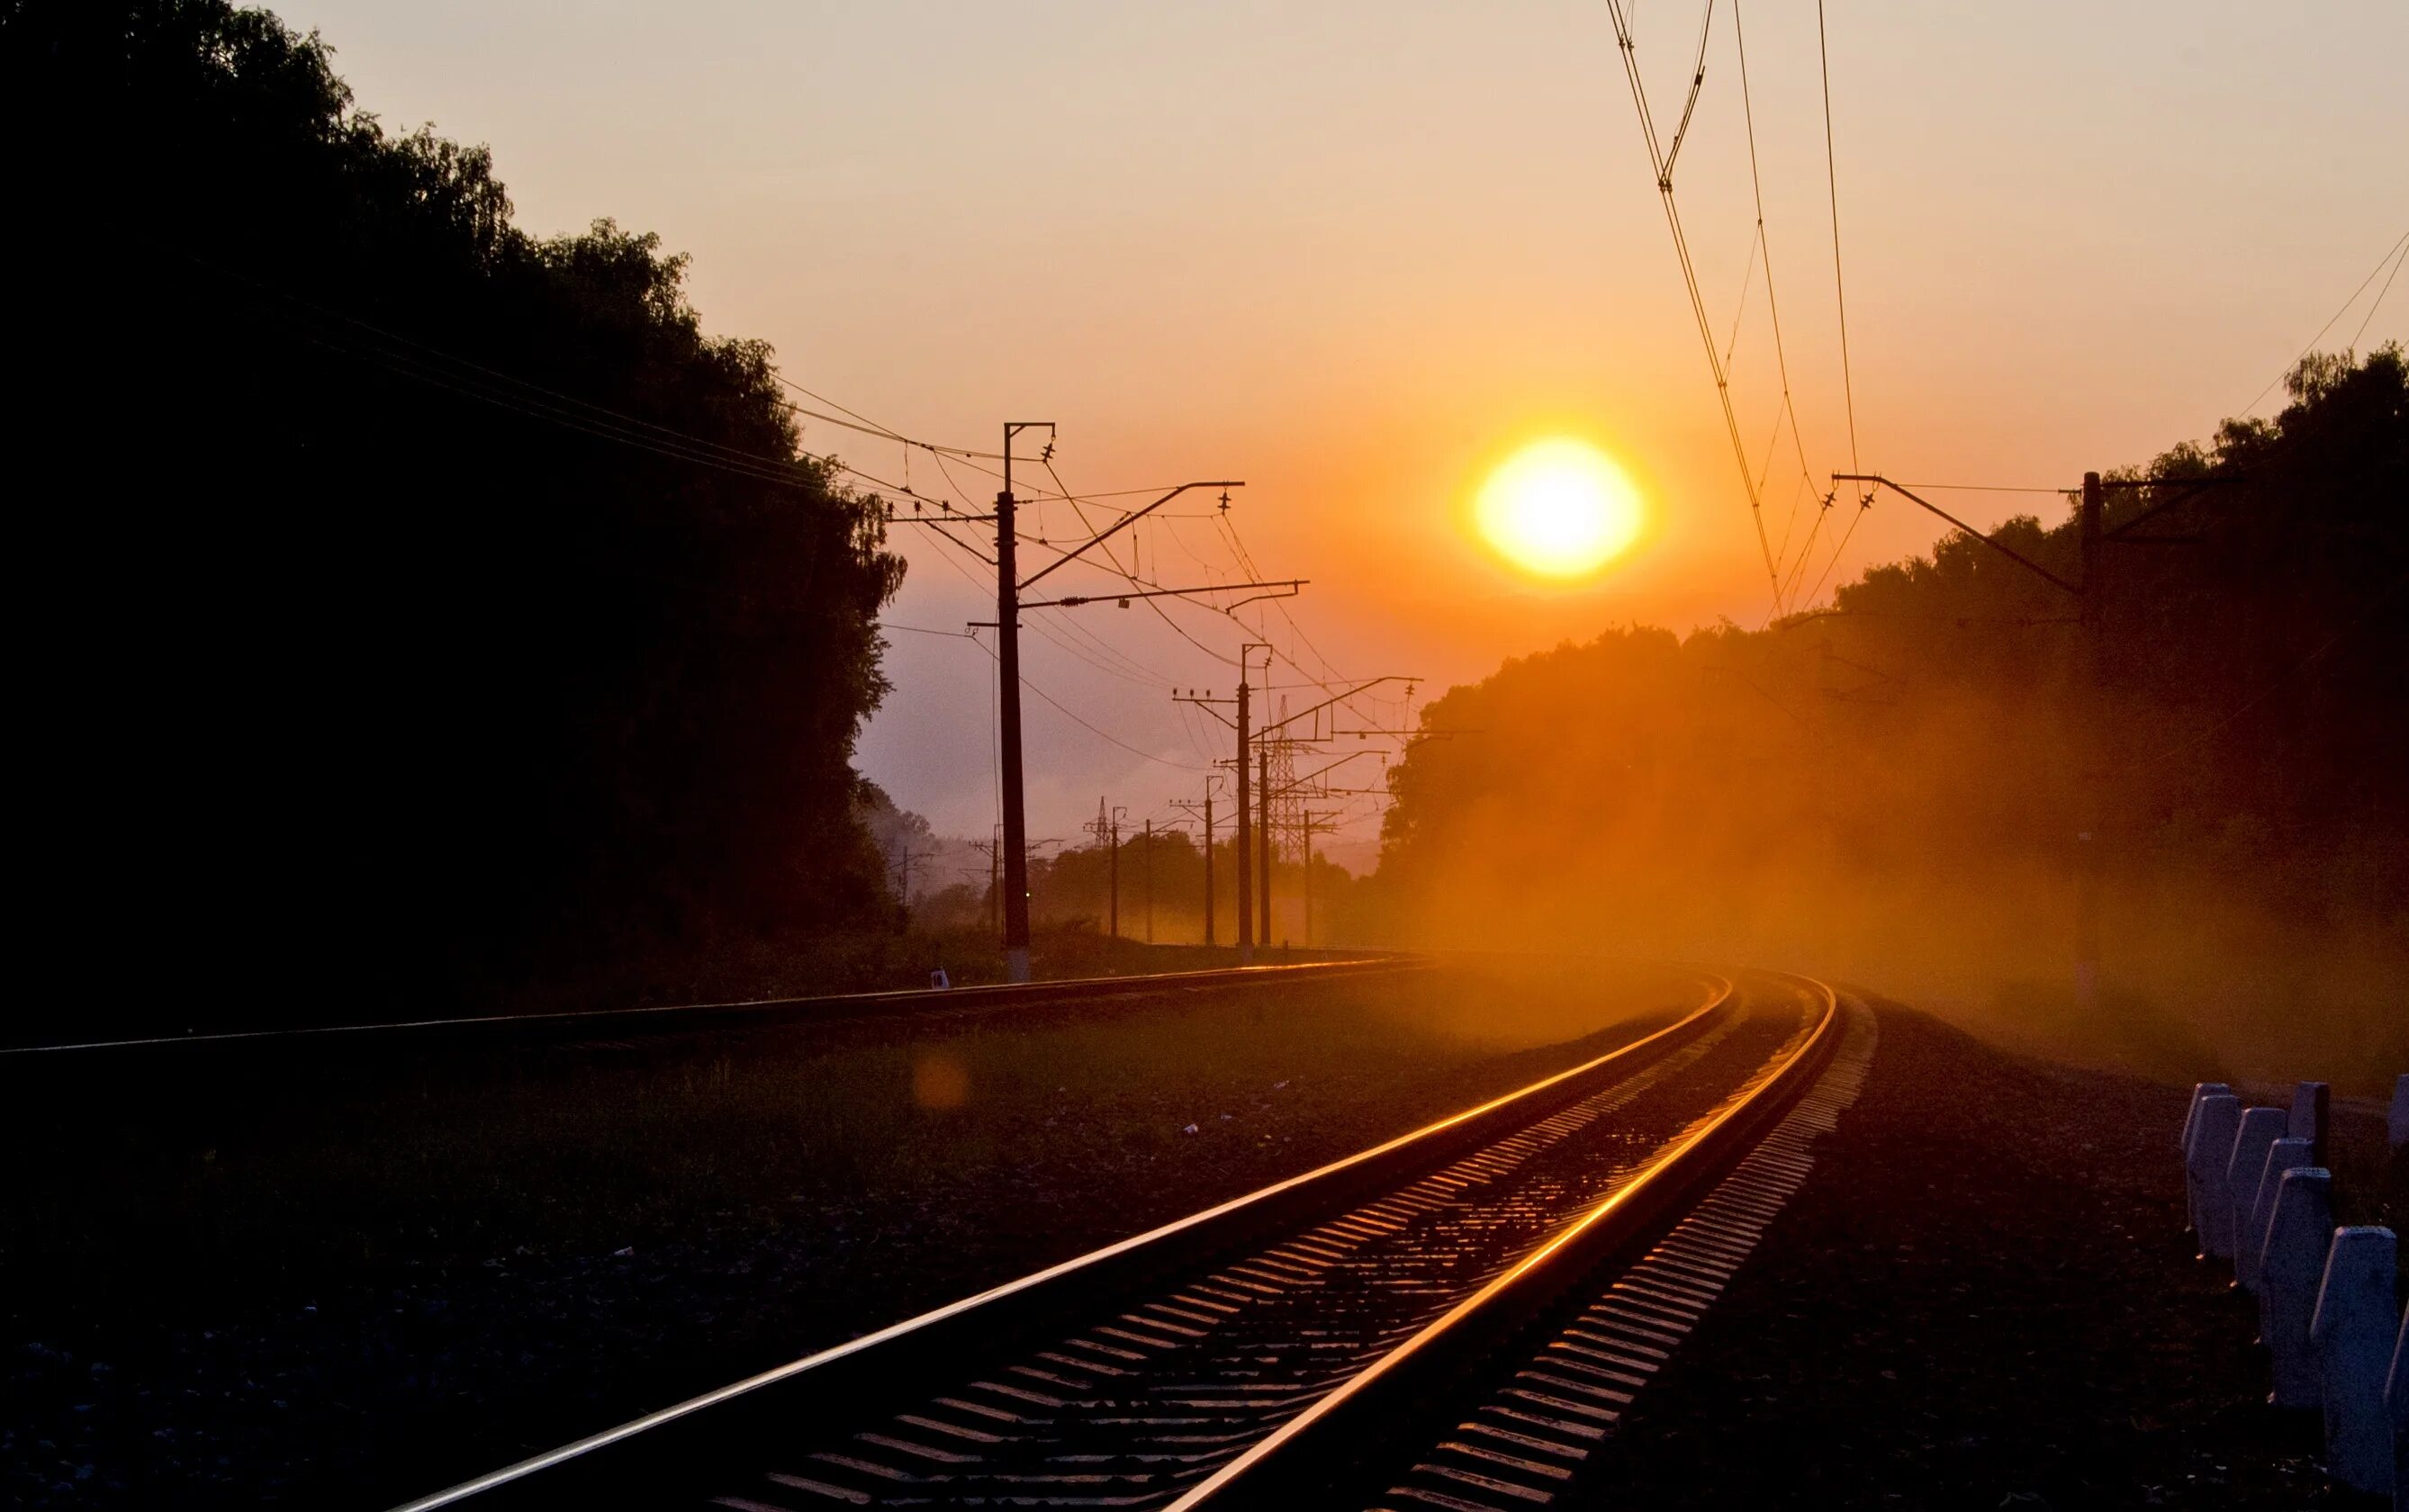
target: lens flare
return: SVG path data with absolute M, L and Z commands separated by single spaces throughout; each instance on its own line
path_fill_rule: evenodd
M 1620 468 L 1599 449 L 1579 439 L 1557 438 L 1534 442 L 1515 454 L 1488 478 L 1476 499 L 1476 522 L 1484 539 L 1507 559 L 1533 574 L 1554 579 L 1572 579 L 1592 573 L 1623 551 L 1637 535 L 1642 522 L 1638 495 Z

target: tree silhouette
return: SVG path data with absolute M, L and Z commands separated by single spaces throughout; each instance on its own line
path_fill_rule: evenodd
M 708 337 L 684 294 L 685 259 L 604 220 L 580 235 L 541 239 L 518 230 L 489 155 L 421 130 L 396 136 L 354 105 L 320 39 L 215 0 L 20 0 L 0 7 L 0 111 L 25 151 L 9 269 L 20 300 L 21 448 L 34 666 L 24 684 L 46 935 L 63 954 L 101 941 L 135 990 L 78 1013 L 174 1024 L 426 1008 L 545 972 L 617 962 L 629 983 L 725 934 L 811 933 L 885 915 L 880 867 L 854 813 L 853 738 L 882 693 L 874 614 L 901 579 L 873 510 L 803 454 L 764 343 Z
M 1898 964 L 1934 954 L 2062 970 L 2081 784 L 2099 784 L 2111 861 L 2111 951 L 2177 958 L 2268 946 L 2350 960 L 2400 952 L 2409 914 L 2409 371 L 2397 345 L 2363 356 L 2313 355 L 2291 375 L 2288 406 L 2272 421 L 2227 422 L 2208 446 L 2179 445 L 2122 479 L 2221 479 L 2107 546 L 2104 770 L 2083 770 L 2083 647 L 2075 600 L 1968 536 L 1944 538 L 1928 554 L 1874 568 L 1837 591 L 1834 606 L 1762 630 L 1622 631 L 1518 660 L 1428 706 L 1427 724 L 1484 733 L 1419 744 L 1395 770 L 1377 893 L 1391 939 L 1438 943 L 1579 941 L 1647 953 Z M 2072 511 L 2056 524 L 2016 519 L 1999 532 L 2015 549 L 2070 580 L 2081 574 Z M 2175 497 L 2181 484 L 2113 488 L 2111 530 Z

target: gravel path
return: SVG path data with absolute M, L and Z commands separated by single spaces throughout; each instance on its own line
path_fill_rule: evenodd
M 1612 1505 L 1658 1507 L 2289 1508 L 2345 1505 L 2324 1491 L 2314 1425 L 2269 1410 L 2251 1313 L 2185 1244 L 2175 1139 L 2189 1089 L 2056 1067 L 1998 1053 L 1920 1014 L 1881 1002 L 1881 1044 L 1863 1097 L 1821 1146 L 1815 1170 L 1735 1282 L 1640 1400 L 1592 1485 L 1611 1489 Z M 2381 1126 L 2359 1112 L 2336 1118 L 2337 1184 L 2364 1222 L 2385 1204 Z

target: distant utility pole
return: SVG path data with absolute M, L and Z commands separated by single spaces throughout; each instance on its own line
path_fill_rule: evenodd
M 1190 488 L 1244 486 L 1239 481 L 1195 482 L 1179 485 L 1141 509 L 1132 511 L 1023 580 L 1017 571 L 1016 502 L 1011 481 L 1015 438 L 1023 430 L 1043 429 L 1051 437 L 1056 427 L 1052 422 L 1008 422 L 1003 425 L 1003 485 L 996 501 L 997 617 L 1001 766 L 1003 815 L 1003 883 L 1007 980 L 1017 983 L 1029 980 L 1030 908 L 1026 837 L 1018 614 L 1023 605 L 1020 595 L 1034 583 Z M 1270 584 L 1248 583 L 1160 590 L 1115 597 L 1122 603 L 1138 597 L 1178 596 Z M 1078 597 L 1029 607 L 1072 607 L 1097 600 Z
M 1312 896 L 1313 838 L 1316 834 L 1334 833 L 1337 830 L 1338 811 L 1317 814 L 1306 811 L 1301 824 L 1305 869 L 1302 888 L 1304 903 L 1304 943 L 1310 949 L 1314 943 Z
M 902 845 L 897 860 L 899 874 L 899 899 L 908 913 L 912 901 L 911 880 L 915 861 L 930 859 L 940 854 L 936 849 L 915 850 L 907 839 Z
M 1294 828 L 1303 862 L 1304 935 L 1309 947 L 1312 936 L 1311 874 L 1313 857 L 1312 837 L 1317 833 L 1334 832 L 1336 811 L 1317 816 L 1309 808 L 1310 800 L 1342 795 L 1381 794 L 1385 789 L 1334 788 L 1318 783 L 1325 774 L 1371 752 L 1360 751 L 1329 762 L 1301 777 L 1290 777 L 1274 789 L 1268 782 L 1264 785 L 1267 796 L 1293 805 L 1297 816 Z
M 1030 904 L 1026 839 L 1019 644 L 1019 583 L 1017 562 L 1016 505 L 1011 478 L 1015 438 L 1024 429 L 1044 428 L 1051 438 L 1056 426 L 1050 422 L 1007 423 L 1003 426 L 1003 486 L 996 502 L 997 621 L 1000 710 L 1001 784 L 1003 802 L 1002 844 L 1004 933 L 1007 981 L 1023 984 L 1030 979 Z
M 1100 798 L 1098 817 L 1089 828 L 1099 842 L 1106 848 L 1108 861 L 1108 935 L 1118 938 L 1119 934 L 1118 920 L 1118 866 L 1119 852 L 1118 834 L 1118 819 L 1127 813 L 1126 807 L 1114 807 L 1107 813 L 1104 799 Z
M 1209 947 L 1216 944 L 1216 920 L 1214 838 L 1215 828 L 1213 783 L 1219 780 L 1219 774 L 1208 774 L 1201 804 L 1201 817 L 1204 833 L 1204 943 Z M 1199 815 L 1199 806 L 1182 800 L 1176 805 L 1192 815 Z
M 973 847 L 986 855 L 989 861 L 987 906 L 987 927 L 991 936 L 1000 933 L 1001 887 L 1000 866 L 1003 852 L 1001 827 L 998 826 L 989 842 L 971 842 Z
M 1254 735 L 1258 778 L 1258 822 L 1262 841 L 1260 856 L 1260 918 L 1262 937 L 1267 945 L 1271 938 L 1271 854 L 1273 847 L 1270 805 L 1277 793 L 1271 779 L 1271 745 L 1278 731 L 1384 684 L 1401 682 L 1407 684 L 1408 698 L 1420 678 L 1399 674 L 1390 674 L 1363 681 L 1301 711 L 1262 726 Z M 1242 727 L 1239 751 L 1241 849 L 1242 857 L 1248 801 L 1246 750 L 1246 733 Z M 1285 761 L 1291 743 L 1286 736 L 1277 736 Z M 1242 892 L 1240 905 L 1243 929 L 1247 904 Z M 1241 879 L 1245 878 L 1245 862 L 1241 861 Z
M 1150 945 L 1154 943 L 1152 867 L 1153 842 L 1152 822 L 1150 817 L 1145 821 L 1142 864 L 1144 900 L 1145 942 Z
M 2132 534 L 2137 526 L 2219 484 L 2236 481 L 2237 474 L 2188 479 L 2147 478 L 2104 482 L 2098 471 L 2084 473 L 2077 513 L 2078 582 L 2070 582 L 1880 474 L 1834 473 L 1833 480 L 1886 487 L 1997 551 L 2077 600 L 2083 632 L 2081 712 L 2082 767 L 2073 888 L 2073 986 L 2080 1011 L 2097 1013 L 2101 985 L 2100 890 L 2105 871 L 2104 787 L 2108 767 L 2106 672 L 2109 648 L 2107 600 L 2109 543 L 2189 544 L 2195 538 Z M 2107 487 L 2172 487 L 2188 484 L 2111 530 L 2104 526 L 2104 499 Z
M 1249 773 L 1249 745 L 1252 739 L 1250 688 L 1247 680 L 1253 651 L 1274 649 L 1266 642 L 1248 642 L 1241 647 L 1233 727 L 1236 733 L 1235 779 L 1235 836 L 1233 844 L 1236 877 L 1236 945 L 1241 964 L 1252 963 L 1255 939 L 1250 876 L 1253 852 L 1249 812 L 1252 785 Z M 1176 700 L 1195 704 L 1220 717 L 1214 706 L 1228 701 L 1210 697 L 1198 698 L 1191 693 L 1184 697 L 1175 694 Z
M 2074 985 L 2078 1009 L 2087 1015 L 2098 1010 L 2100 986 L 2100 888 L 2104 863 L 2102 787 L 2105 781 L 2105 588 L 2102 535 L 2104 492 L 2099 472 L 2084 473 L 2078 524 L 2080 584 L 2079 611 L 2084 641 L 2082 789 L 2074 890 Z
M 1256 824 L 1259 865 L 1258 907 L 1260 911 L 1259 937 L 1267 948 L 1272 940 L 1272 877 L 1275 843 L 1271 816 L 1273 791 L 1270 769 L 1271 744 L 1267 731 L 1256 741 Z

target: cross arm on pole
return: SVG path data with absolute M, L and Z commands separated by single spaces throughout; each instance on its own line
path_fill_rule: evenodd
M 1216 705 L 1236 705 L 1236 698 L 1217 698 L 1209 696 L 1198 697 L 1192 693 L 1182 695 L 1174 689 L 1173 701 L 1195 705 L 1228 727 L 1236 729 L 1236 722 L 1232 716 L 1223 713 Z
M 1880 474 L 1837 473 L 1831 475 L 1835 482 L 1846 481 L 1871 483 L 1888 488 L 2014 561 L 2063 591 L 2080 598 L 2082 589 L 2011 547 L 1958 519 L 1944 510 Z
M 1289 724 L 1310 715 L 1383 684 L 1396 682 L 1417 683 L 1421 679 L 1398 674 L 1392 674 L 1367 680 L 1307 708 L 1276 722 L 1259 727 L 1258 734 L 1267 734 Z
M 1200 481 L 1181 484 L 1143 507 L 1125 515 L 1119 520 L 1019 583 L 1017 586 L 1023 592 L 1055 570 L 1072 561 L 1183 493 L 1195 488 L 1219 487 L 1224 489 L 1245 486 L 1242 481 Z
M 1300 588 L 1311 580 L 1273 580 L 1265 582 L 1225 583 L 1081 596 L 1068 596 L 1055 600 L 1023 601 L 1023 609 L 1071 608 L 1111 600 L 1125 605 L 1131 600 L 1166 597 L 1182 597 L 1217 592 L 1271 587 Z
M 1312 782 L 1322 775 L 1362 756 L 1374 754 L 1368 751 L 1359 751 L 1338 758 L 1313 771 L 1297 778 L 1280 787 L 1273 789 L 1272 796 L 1277 797 Z

